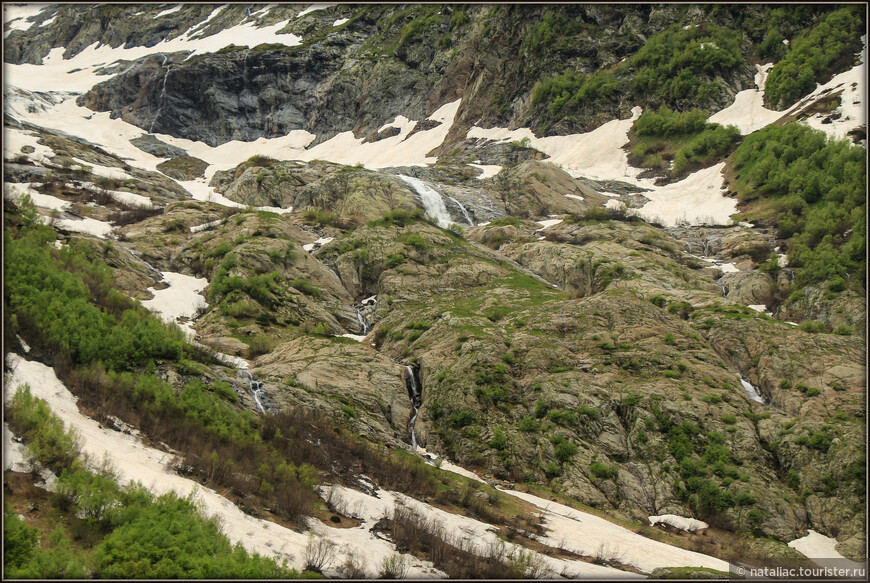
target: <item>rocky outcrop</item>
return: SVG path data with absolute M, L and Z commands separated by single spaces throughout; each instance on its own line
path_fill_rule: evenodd
M 632 69 L 619 69 L 621 86 L 617 98 L 592 100 L 583 111 L 566 116 L 530 99 L 534 83 L 566 70 L 589 71 L 613 66 L 631 57 L 647 38 L 674 24 L 700 24 L 711 20 L 733 28 L 738 20 L 764 19 L 763 9 L 683 12 L 672 7 L 513 6 L 509 7 L 364 6 L 328 8 L 295 20 L 295 8 L 279 6 L 256 16 L 239 4 L 212 15 L 206 6 L 192 5 L 154 22 L 154 9 L 135 12 L 133 7 L 59 8 L 57 22 L 23 32 L 15 31 L 4 41 L 9 62 L 38 62 L 51 47 L 64 46 L 69 57 L 95 41 L 115 46 L 152 46 L 163 38 L 173 38 L 191 30 L 206 36 L 227 27 L 253 21 L 264 25 L 290 18 L 282 31 L 302 36 L 302 46 L 231 47 L 182 61 L 179 56 L 147 57 L 116 71 L 116 76 L 92 89 L 79 103 L 98 111 L 108 111 L 140 127 L 215 145 L 234 139 L 250 141 L 260 137 L 276 137 L 301 128 L 315 135 L 315 144 L 346 130 L 371 141 L 384 136 L 378 130 L 398 115 L 421 121 L 443 104 L 463 98 L 456 123 L 441 151 L 445 154 L 463 140 L 470 125 L 527 126 L 553 134 L 588 131 L 612 119 L 628 117 L 632 105 L 657 106 L 657 99 L 631 93 Z M 698 106 L 715 111 L 729 104 L 736 92 L 752 85 L 753 69 L 744 63 L 710 79 L 720 87 Z M 531 151 L 506 151 L 501 146 L 481 156 L 507 164 L 539 155 Z M 573 40 L 562 43 L 546 41 L 554 26 Z M 338 27 L 331 26 L 339 13 L 349 21 Z M 750 28 L 753 42 L 760 42 L 754 28 Z M 588 34 L 593 25 L 599 33 Z

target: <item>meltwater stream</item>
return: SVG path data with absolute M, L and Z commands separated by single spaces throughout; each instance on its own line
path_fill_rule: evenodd
M 421 394 L 416 381 L 413 369 L 409 366 L 406 366 L 406 384 L 410 399 L 413 412 L 410 419 L 409 424 L 412 446 L 415 451 L 417 447 L 415 433 L 415 424 L 419 408 L 422 403 Z
M 440 193 L 433 189 L 417 178 L 404 175 L 399 175 L 400 178 L 411 186 L 419 195 L 424 206 L 426 213 L 435 219 L 440 227 L 444 228 L 448 228 L 452 222 L 451 217 L 447 210 L 442 197 Z
M 361 311 L 363 306 L 359 306 L 356 310 L 358 322 L 359 322 L 362 329 L 362 334 L 363 336 L 367 335 L 368 331 L 368 324 L 366 320 Z
M 746 391 L 750 399 L 754 401 L 758 402 L 762 404 L 766 404 L 764 399 L 759 390 L 747 381 L 742 378 L 740 380 L 741 384 Z
M 250 372 L 246 371 L 240 371 L 249 379 L 249 390 L 251 391 L 252 397 L 257 407 L 263 415 L 266 413 L 265 409 L 260 400 L 260 394 L 263 393 L 264 389 L 261 382 L 254 379 Z

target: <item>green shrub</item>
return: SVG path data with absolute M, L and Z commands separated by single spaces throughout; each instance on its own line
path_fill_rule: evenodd
M 584 404 L 578 406 L 576 411 L 578 415 L 587 417 L 592 420 L 597 420 L 600 416 L 600 412 L 596 409 L 589 407 Z
M 476 415 L 471 410 L 464 410 L 459 412 L 451 414 L 448 419 L 448 422 L 451 427 L 458 428 L 462 428 L 472 424 L 476 421 Z
M 736 503 L 740 506 L 750 506 L 756 504 L 757 500 L 754 496 L 747 492 L 742 492 L 737 495 L 736 499 Z
M 650 302 L 660 308 L 664 308 L 667 303 L 667 298 L 662 295 L 658 294 L 650 297 Z
M 771 126 L 747 136 L 731 157 L 731 165 L 736 175 L 737 190 L 739 198 L 758 197 L 768 202 L 770 219 L 778 228 L 778 237 L 785 240 L 790 267 L 795 269 L 792 296 L 799 300 L 799 291 L 809 283 L 842 278 L 845 284 L 847 273 L 853 285 L 864 280 L 866 271 L 865 251 L 866 245 L 865 212 L 866 163 L 864 149 L 844 141 L 829 141 L 824 133 L 797 123 L 790 123 L 783 126 Z M 835 290 L 841 286 L 836 279 Z M 811 331 L 811 325 L 806 323 L 807 331 Z
M 577 418 L 576 414 L 572 411 L 566 410 L 558 410 L 556 411 L 552 411 L 549 416 L 550 420 L 556 423 L 564 425 L 577 425 Z
M 849 326 L 844 324 L 840 324 L 836 329 L 834 333 L 838 335 L 848 336 L 852 334 L 852 330 Z
M 604 479 L 610 479 L 615 477 L 619 470 L 614 466 L 608 466 L 599 462 L 592 462 L 590 465 L 590 470 L 595 478 Z
M 305 294 L 318 299 L 321 297 L 322 293 L 320 289 L 306 279 L 298 278 L 290 282 L 290 286 Z
M 823 83 L 834 73 L 844 70 L 851 65 L 854 54 L 860 50 L 861 46 L 859 38 L 864 29 L 864 12 L 859 6 L 848 6 L 830 13 L 808 35 L 800 36 L 792 40 L 784 57 L 770 71 L 765 86 L 765 100 L 777 109 L 788 107 L 813 90 L 817 83 Z
M 412 232 L 399 236 L 397 240 L 416 249 L 418 251 L 424 251 L 428 249 L 428 242 L 418 233 L 414 233 Z
M 521 421 L 518 427 L 520 431 L 527 432 L 534 432 L 538 430 L 539 426 L 537 422 L 533 416 L 527 415 Z
M 507 444 L 507 438 L 505 434 L 500 430 L 496 430 L 493 438 L 489 443 L 490 447 L 495 449 L 501 451 L 505 449 Z
M 578 452 L 578 446 L 572 442 L 566 441 L 560 441 L 555 448 L 555 457 L 561 462 L 567 462 Z

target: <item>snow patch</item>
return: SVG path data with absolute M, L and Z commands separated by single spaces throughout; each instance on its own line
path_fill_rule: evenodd
M 37 191 L 33 187 L 33 183 L 21 184 L 13 184 L 7 183 L 6 194 L 6 198 L 18 204 L 25 195 L 29 196 L 32 203 L 38 207 L 50 210 L 66 211 L 71 207 L 71 203 L 50 195 L 43 194 Z
M 330 242 L 335 239 L 332 237 L 321 237 L 314 242 L 309 244 L 307 244 L 302 246 L 303 250 L 307 251 L 309 253 L 318 248 Z
M 484 179 L 489 178 L 498 174 L 502 170 L 502 166 L 496 165 L 485 165 L 474 163 L 470 163 L 469 166 L 482 170 L 482 173 L 475 177 L 480 180 Z
M 691 518 L 682 517 L 670 514 L 656 516 L 649 516 L 650 525 L 655 526 L 660 523 L 669 525 L 675 528 L 689 532 L 696 532 L 708 528 L 708 524 L 702 521 Z
M 222 219 L 218 219 L 207 223 L 190 227 L 190 232 L 195 233 L 210 229 L 211 228 L 217 226 L 221 224 L 223 220 Z
M 672 546 L 642 536 L 604 519 L 534 495 L 512 490 L 500 490 L 505 493 L 527 501 L 541 509 L 547 529 L 546 535 L 534 537 L 541 542 L 587 556 L 596 556 L 606 544 L 610 553 L 621 557 L 621 562 L 634 566 L 645 574 L 657 568 L 678 566 L 695 567 L 705 567 L 723 571 L 729 571 L 729 564 L 723 560 Z
M 72 92 L 84 93 L 98 83 L 105 81 L 106 77 L 95 74 L 96 69 L 123 60 L 132 61 L 149 55 L 162 54 L 181 51 L 191 51 L 189 56 L 215 52 L 231 44 L 254 47 L 263 44 L 270 43 L 294 46 L 301 44 L 301 38 L 292 34 L 279 34 L 278 31 L 286 26 L 286 20 L 275 24 L 257 28 L 255 22 L 248 22 L 225 29 L 213 35 L 201 38 L 191 38 L 197 31 L 193 29 L 178 37 L 164 40 L 153 46 L 119 47 L 115 48 L 95 42 L 70 59 L 63 59 L 64 48 L 58 47 L 51 50 L 40 65 L 26 64 L 4 64 L 5 82 L 9 85 L 33 91 L 55 91 L 59 88 Z
M 336 6 L 336 3 L 317 3 L 309 6 L 297 14 L 296 18 L 299 18 L 314 11 L 323 10 L 332 6 Z
M 736 273 L 740 271 L 735 265 L 734 263 L 724 263 L 726 264 L 715 265 L 724 273 Z
M 724 125 L 735 125 L 743 136 L 763 128 L 779 119 L 784 113 L 767 109 L 763 106 L 764 94 L 764 86 L 768 73 L 774 65 L 770 63 L 763 65 L 756 65 L 757 72 L 755 76 L 756 89 L 750 89 L 742 91 L 736 94 L 733 104 L 709 117 L 709 122 Z
M 504 128 L 496 128 L 486 129 L 475 126 L 468 131 L 467 137 L 502 142 L 519 141 L 527 138 L 531 147 L 541 151 L 551 157 L 546 161 L 560 167 L 575 177 L 582 176 L 597 180 L 616 180 L 635 179 L 641 170 L 629 167 L 626 153 L 622 148 L 628 141 L 627 135 L 633 124 L 642 112 L 642 108 L 634 107 L 630 118 L 623 120 L 613 120 L 590 132 L 579 134 L 538 138 L 528 127 L 511 130 Z
M 813 530 L 808 530 L 808 535 L 804 537 L 796 539 L 788 543 L 788 546 L 798 551 L 818 564 L 824 566 L 826 559 L 832 562 L 832 566 L 843 568 L 845 563 L 850 562 L 838 552 L 836 550 L 837 539 L 823 535 Z M 864 567 L 862 563 L 854 562 L 856 567 Z
M 644 193 L 650 201 L 640 209 L 640 214 L 650 220 L 657 219 L 669 226 L 673 226 L 683 222 L 694 224 L 731 224 L 730 216 L 737 212 L 736 200 L 724 196 L 722 171 L 726 164 L 722 162 L 708 168 L 697 171 L 681 181 Z
M 89 234 L 99 238 L 105 238 L 111 233 L 113 226 L 107 222 L 101 221 L 87 217 L 75 219 L 58 219 L 56 222 L 57 227 L 69 231 Z
M 4 38 L 8 37 L 12 30 L 18 30 L 25 31 L 31 28 L 34 23 L 27 20 L 36 15 L 50 6 L 50 4 L 9 4 L 3 3 L 3 19 L 4 25 L 8 25 L 9 29 L 4 32 Z
M 175 7 L 168 9 L 162 11 L 155 16 L 155 19 L 157 19 L 179 11 L 183 7 L 182 3 L 175 6 Z
M 564 220 L 562 219 L 547 219 L 549 220 L 537 221 L 538 224 L 542 225 L 542 229 L 546 229 L 547 228 L 555 225 L 560 223 Z
M 142 301 L 142 305 L 153 312 L 166 322 L 176 323 L 190 339 L 196 335 L 192 327 L 192 321 L 200 308 L 207 307 L 206 300 L 198 293 L 207 287 L 209 280 L 172 272 L 162 272 L 163 280 L 170 286 L 165 289 L 156 291 L 152 286 L 147 289 L 155 296 L 150 300 Z M 188 318 L 183 324 L 178 320 L 184 318 Z
M 577 199 L 575 200 L 583 201 L 585 200 L 583 196 L 576 195 L 570 194 L 565 194 L 564 196 L 568 198 Z
M 349 21 L 349 19 L 347 18 L 342 18 L 337 20 L 333 23 L 333 27 L 337 27 Z

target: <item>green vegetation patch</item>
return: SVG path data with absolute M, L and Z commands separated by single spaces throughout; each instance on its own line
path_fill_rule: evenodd
M 790 267 L 796 270 L 794 287 L 801 288 L 809 283 L 840 277 L 844 286 L 862 290 L 866 275 L 865 251 L 866 247 L 866 162 L 864 149 L 844 141 L 829 141 L 824 133 L 796 123 L 790 123 L 783 126 L 770 126 L 745 138 L 732 157 L 731 165 L 735 173 L 736 189 L 741 200 L 759 199 L 759 215 L 770 219 L 777 227 L 778 237 L 786 240 Z M 838 279 L 835 289 L 840 287 Z
M 765 100 L 776 109 L 783 109 L 792 105 L 815 88 L 816 84 L 826 82 L 831 76 L 852 66 L 855 60 L 855 54 L 861 50 L 861 36 L 865 30 L 866 7 L 859 5 L 854 5 L 841 8 L 827 15 L 821 23 L 808 33 L 792 40 L 784 57 L 770 71 L 765 84 Z M 776 33 L 769 33 L 775 37 Z

